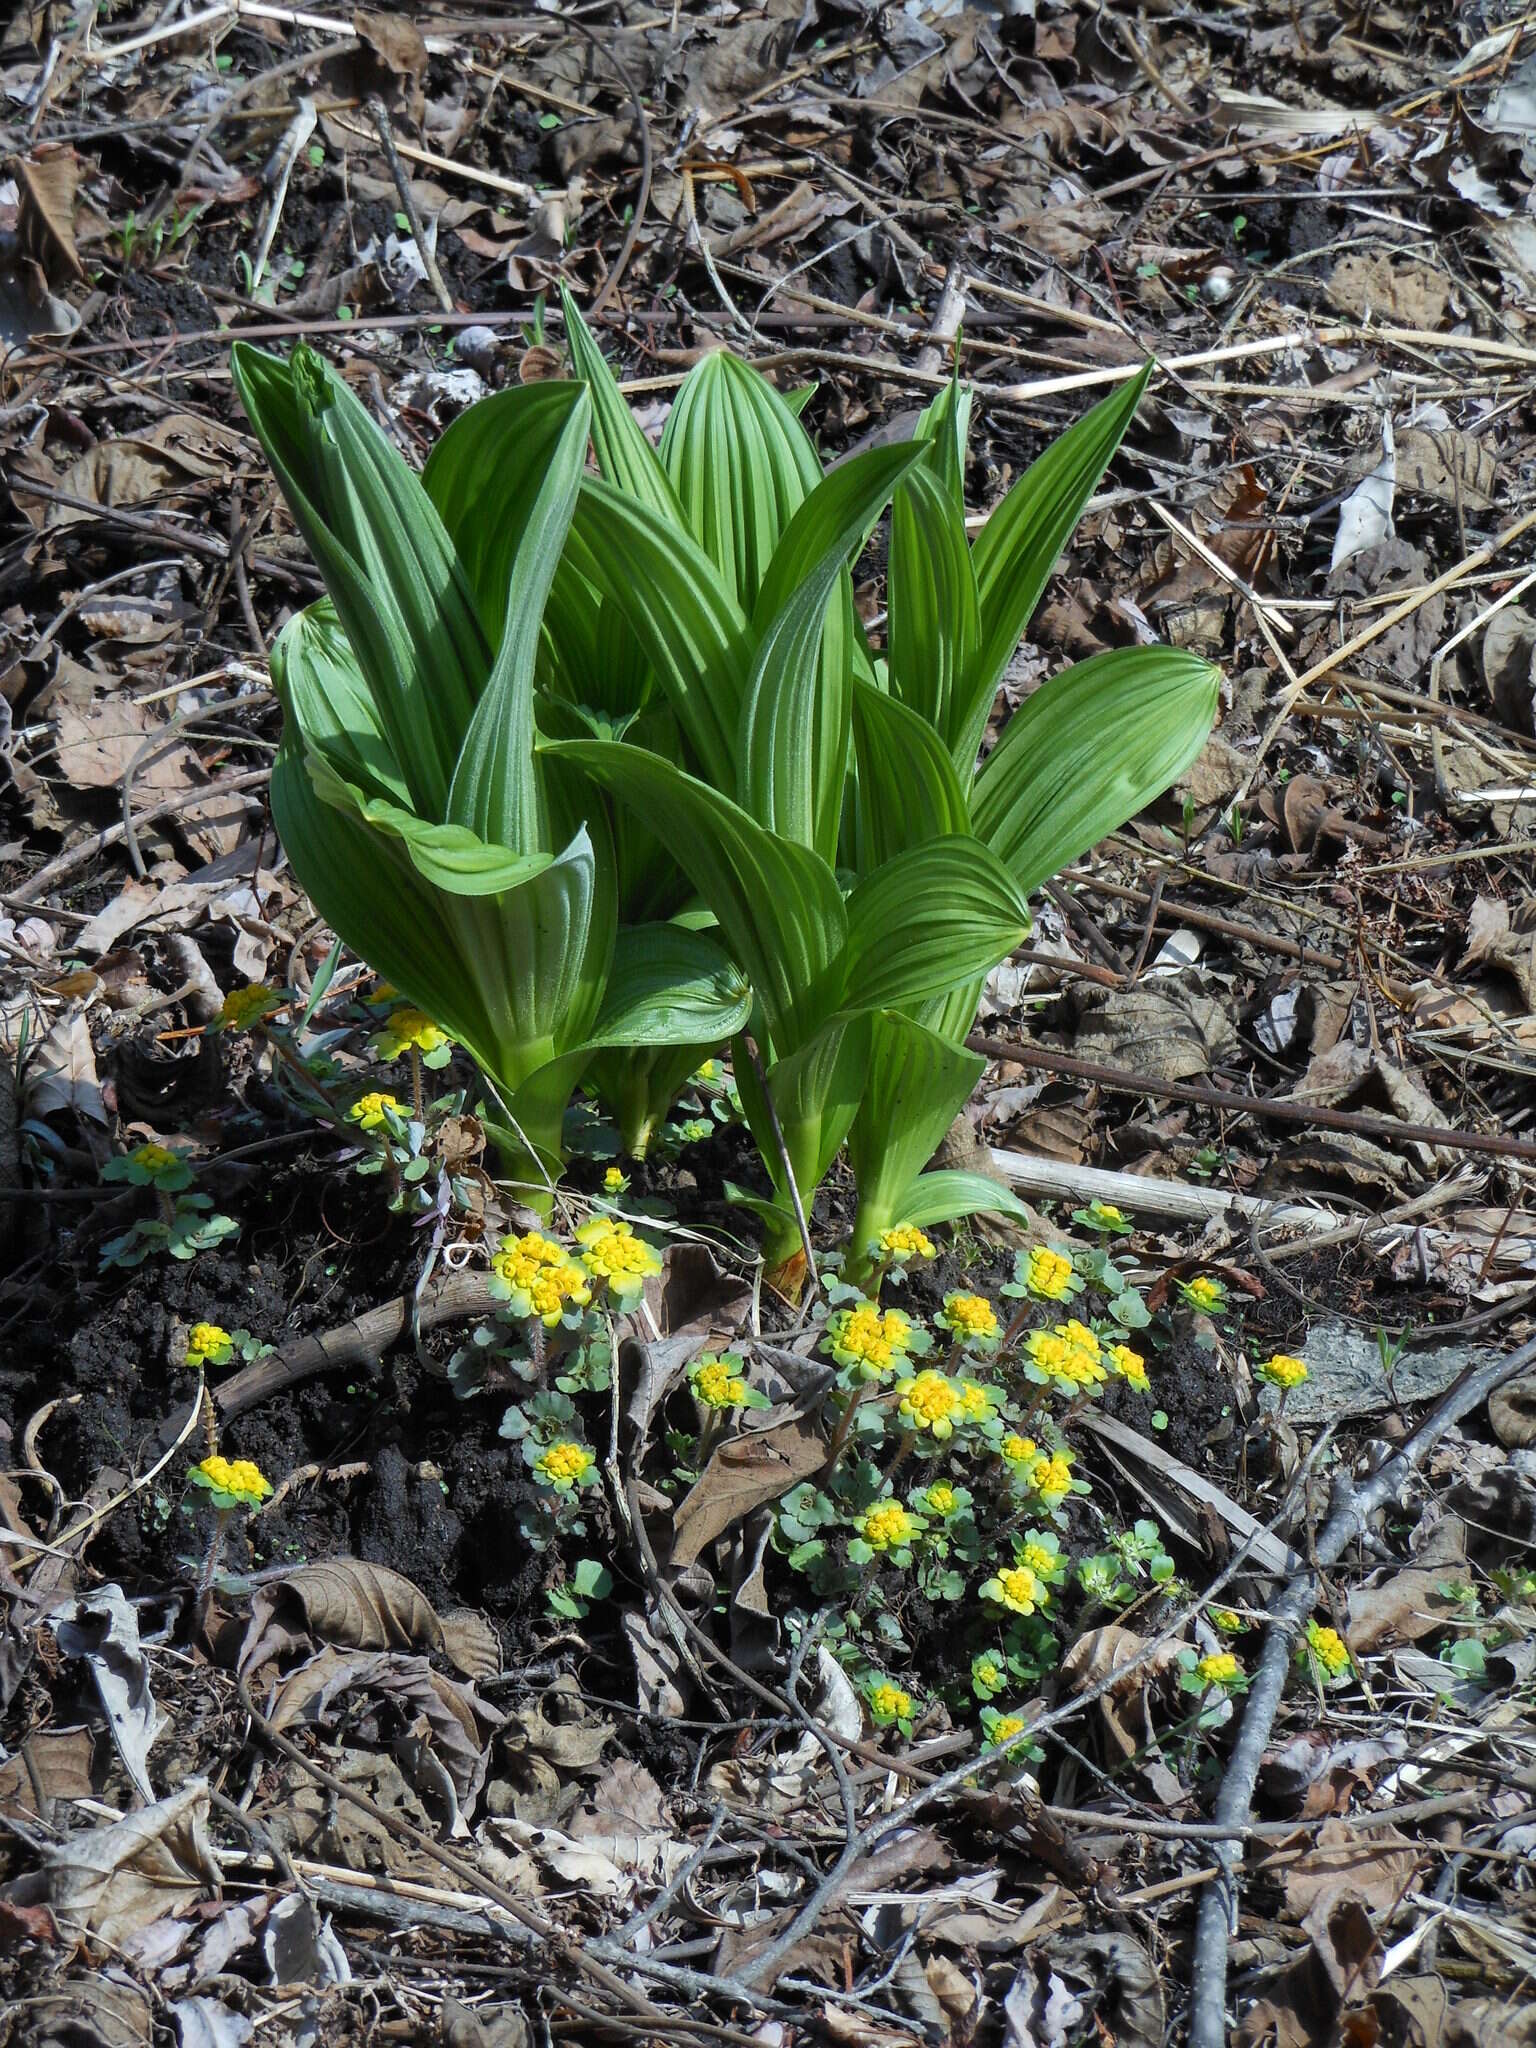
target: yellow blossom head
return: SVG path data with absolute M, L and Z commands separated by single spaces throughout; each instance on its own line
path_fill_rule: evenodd
M 690 1380 L 696 1396 L 705 1407 L 718 1410 L 738 1407 L 746 1403 L 748 1390 L 745 1379 L 731 1369 L 733 1364 L 739 1365 L 740 1361 L 711 1356 L 702 1359 L 691 1369 Z
M 191 1367 L 227 1364 L 233 1355 L 233 1340 L 222 1326 L 205 1322 L 195 1325 L 187 1335 L 186 1364 Z
M 282 998 L 265 983 L 253 983 L 241 989 L 233 991 L 224 998 L 217 1021 L 219 1026 L 226 1030 L 239 1031 L 247 1029 L 264 1018 L 281 1005 Z
M 925 1491 L 922 1498 L 927 1510 L 938 1516 L 947 1516 L 953 1512 L 956 1506 L 956 1496 L 954 1488 L 949 1483 L 940 1481 L 930 1485 Z
M 1336 1677 L 1352 1669 L 1352 1657 L 1343 1639 L 1337 1631 L 1312 1620 L 1307 1625 L 1305 1647 L 1330 1678 Z
M 911 1715 L 913 1703 L 910 1694 L 887 1680 L 874 1685 L 869 1694 L 869 1704 L 876 1720 L 884 1723 L 903 1720 Z
M 1060 1555 L 1037 1541 L 1026 1541 L 1022 1547 L 1018 1561 L 1041 1577 L 1048 1577 L 1060 1568 Z
M 956 1420 L 962 1413 L 961 1396 L 954 1382 L 941 1372 L 926 1370 L 898 1385 L 900 1419 L 913 1431 L 931 1434 L 938 1442 L 947 1439 L 953 1432 Z
M 644 1279 L 661 1273 L 663 1261 L 653 1247 L 635 1235 L 631 1225 L 624 1220 L 599 1216 L 580 1226 L 575 1233 L 582 1263 L 593 1276 L 604 1281 L 615 1302 L 622 1307 L 634 1304 L 642 1294 Z
M 878 1241 L 878 1248 L 882 1257 L 888 1261 L 907 1261 L 912 1259 L 931 1260 L 936 1256 L 935 1248 L 924 1232 L 912 1224 L 900 1224 L 882 1232 Z
M 1127 1345 L 1116 1342 L 1108 1347 L 1105 1358 L 1110 1370 L 1122 1379 L 1136 1392 L 1145 1393 L 1150 1392 L 1150 1382 L 1143 1357 Z
M 605 1169 L 603 1187 L 606 1195 L 617 1196 L 626 1192 L 629 1186 L 629 1179 L 617 1165 L 611 1165 Z
M 1035 1572 L 1026 1565 L 1016 1564 L 1001 1569 L 980 1587 L 981 1595 L 1021 1617 L 1028 1617 L 1049 1603 L 1049 1591 Z
M 533 1469 L 540 1479 L 557 1491 L 567 1492 L 584 1481 L 595 1465 L 594 1455 L 587 1447 L 572 1440 L 560 1440 L 544 1448 L 534 1460 Z
M 992 1305 L 982 1296 L 965 1292 L 957 1292 L 945 1296 L 942 1312 L 936 1319 L 964 1345 L 990 1345 L 1000 1336 L 1000 1325 Z
M 1000 1715 L 993 1722 L 988 1734 L 989 1745 L 995 1747 L 1007 1745 L 1026 1732 L 1027 1725 L 1025 1719 L 1019 1715 Z
M 1179 1282 L 1180 1291 L 1189 1305 L 1204 1313 L 1215 1313 L 1226 1306 L 1227 1291 L 1223 1283 L 1211 1276 L 1200 1275 L 1188 1282 Z
M 883 1500 L 866 1510 L 859 1523 L 860 1535 L 872 1551 L 884 1553 L 903 1548 L 917 1532 L 917 1525 L 912 1516 L 898 1502 Z
M 1212 1608 L 1209 1613 L 1209 1618 L 1213 1626 L 1222 1633 L 1235 1635 L 1245 1632 L 1248 1626 L 1247 1622 L 1237 1610 L 1229 1608 Z
M 850 1368 L 867 1380 L 880 1379 L 893 1370 L 909 1349 L 913 1329 L 909 1318 L 899 1310 L 882 1311 L 874 1304 L 866 1301 L 836 1310 L 828 1318 L 823 1345 L 840 1365 Z
M 1095 1224 L 1113 1229 L 1126 1225 L 1127 1220 L 1122 1210 L 1117 1206 L 1094 1199 L 1090 1202 L 1088 1212 Z
M 1305 1383 L 1310 1376 L 1306 1363 L 1300 1358 L 1276 1353 L 1255 1368 L 1257 1377 L 1285 1393 Z
M 392 1012 L 375 1040 L 376 1049 L 384 1059 L 397 1059 L 411 1049 L 422 1055 L 433 1053 L 448 1044 L 447 1034 L 424 1012 L 414 1007 L 402 1006 Z
M 1057 1334 L 1072 1347 L 1083 1350 L 1094 1360 L 1098 1360 L 1101 1351 L 1100 1342 L 1095 1332 L 1078 1318 L 1072 1318 L 1058 1328 Z
M 238 1507 L 257 1508 L 274 1490 L 256 1464 L 248 1460 L 231 1461 L 220 1455 L 210 1455 L 192 1468 L 189 1477 L 211 1495 L 215 1507 L 226 1510 Z
M 1014 1432 L 1005 1436 L 999 1448 L 1004 1459 L 1013 1464 L 1023 1466 L 1035 1460 L 1039 1454 L 1034 1440 Z
M 1231 1652 L 1217 1652 L 1199 1659 L 1194 1668 L 1197 1679 L 1209 1686 L 1229 1687 L 1242 1677 L 1242 1668 L 1237 1658 Z
M 1049 1247 L 1034 1247 L 1029 1251 L 1025 1280 L 1029 1292 L 1040 1299 L 1058 1301 L 1065 1299 L 1071 1291 L 1073 1268 L 1071 1258 Z
M 387 1111 L 403 1118 L 404 1112 L 399 1099 L 393 1094 L 386 1091 L 369 1091 L 357 1099 L 349 1108 L 348 1117 L 367 1132 L 385 1126 Z
M 1033 1490 L 1047 1506 L 1055 1505 L 1073 1490 L 1069 1457 L 1064 1452 L 1056 1452 L 1050 1456 L 1038 1459 L 1029 1473 L 1029 1483 Z
M 972 1380 L 959 1381 L 960 1414 L 969 1422 L 979 1422 L 987 1420 L 994 1411 L 995 1401 L 992 1391 L 985 1386 Z

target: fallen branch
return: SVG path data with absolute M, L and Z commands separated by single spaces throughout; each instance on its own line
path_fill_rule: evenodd
M 1200 1083 L 1172 1081 L 1080 1059 L 1056 1051 L 976 1033 L 966 1039 L 967 1047 L 985 1057 L 1091 1082 L 1111 1091 L 1188 1103 L 1270 1120 L 1353 1133 L 1383 1142 L 1414 1142 L 1450 1151 L 1472 1152 L 1536 1162 L 1536 1142 L 1495 1134 L 1403 1122 L 1389 1117 L 1342 1111 L 1293 1099 L 1255 1096 Z
M 1213 1823 L 1227 1831 L 1214 1850 L 1222 1875 L 1201 1894 L 1197 1913 L 1188 2048 L 1222 2048 L 1228 2037 L 1226 1995 L 1228 1943 L 1235 1929 L 1241 1836 L 1248 1827 L 1257 1772 L 1268 1743 L 1290 1665 L 1294 1640 L 1320 1597 L 1317 1574 L 1331 1566 L 1364 1531 L 1371 1515 L 1393 1497 L 1447 1430 L 1476 1409 L 1492 1392 L 1536 1361 L 1535 1340 L 1502 1359 L 1465 1373 L 1385 1464 L 1359 1488 L 1344 1470 L 1334 1480 L 1328 1517 L 1313 1551 L 1317 1571 L 1300 1572 L 1271 1608 L 1272 1620 L 1243 1708 L 1242 1724 L 1214 1807 Z

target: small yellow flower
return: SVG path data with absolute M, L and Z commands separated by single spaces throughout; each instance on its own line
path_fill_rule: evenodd
M 617 1196 L 626 1192 L 629 1186 L 629 1179 L 618 1166 L 611 1165 L 605 1170 L 603 1186 L 606 1195 Z
M 1231 1652 L 1217 1652 L 1201 1658 L 1194 1667 L 1196 1677 L 1209 1686 L 1228 1686 L 1242 1675 L 1242 1668 L 1237 1658 Z
M 964 1341 L 990 1342 L 1000 1334 L 999 1322 L 991 1304 L 983 1297 L 970 1293 L 958 1292 L 945 1296 L 941 1320 L 950 1331 Z
M 1308 1367 L 1302 1359 L 1277 1353 L 1255 1368 L 1256 1377 L 1285 1392 L 1300 1386 L 1310 1377 Z
M 724 1409 L 742 1405 L 746 1401 L 747 1389 L 745 1379 L 731 1372 L 730 1365 L 720 1357 L 706 1357 L 695 1366 L 689 1376 L 696 1395 L 703 1405 L 715 1409 Z
M 1049 1592 L 1035 1572 L 1026 1565 L 1018 1564 L 1001 1570 L 981 1587 L 982 1595 L 1020 1616 L 1027 1617 L 1049 1603 Z
M 1203 1312 L 1212 1313 L 1223 1308 L 1226 1304 L 1227 1294 L 1224 1284 L 1209 1276 L 1202 1275 L 1187 1283 L 1179 1283 L 1182 1294 L 1191 1306 Z
M 909 1318 L 899 1310 L 880 1311 L 875 1305 L 866 1302 L 835 1311 L 828 1319 L 824 1344 L 839 1363 L 856 1369 L 863 1378 L 872 1380 L 884 1377 L 907 1352 L 913 1331 Z
M 384 1091 L 370 1091 L 357 1099 L 348 1111 L 349 1118 L 367 1132 L 384 1126 L 387 1111 L 403 1116 L 404 1112 L 397 1096 Z
M 584 1307 L 591 1299 L 588 1276 L 563 1248 L 533 1231 L 520 1236 L 507 1236 L 491 1261 L 492 1272 L 509 1288 L 511 1309 L 518 1316 L 537 1316 L 549 1329 L 562 1320 L 569 1306 Z
M 617 1299 L 638 1299 L 643 1279 L 661 1273 L 662 1259 L 649 1244 L 635 1235 L 631 1226 L 622 1219 L 596 1218 L 579 1227 L 575 1234 L 581 1248 L 580 1261 L 594 1276 L 606 1281 Z
M 1076 1317 L 1058 1327 L 1057 1334 L 1072 1347 L 1083 1350 L 1096 1361 L 1100 1358 L 1101 1349 L 1099 1339 L 1092 1329 Z
M 218 1021 L 223 1028 L 236 1031 L 247 1029 L 280 1005 L 280 997 L 265 983 L 253 983 L 226 996 L 221 1006 Z
M 956 1499 L 954 1488 L 946 1482 L 938 1482 L 928 1487 L 923 1497 L 928 1511 L 939 1516 L 947 1516 L 955 1509 Z
M 1113 1227 L 1123 1225 L 1127 1220 L 1118 1206 L 1094 1199 L 1089 1203 L 1089 1214 L 1096 1223 Z
M 586 1447 L 571 1440 L 560 1440 L 548 1447 L 537 1457 L 533 1470 L 547 1483 L 558 1490 L 568 1490 L 580 1482 L 595 1464 L 594 1454 Z
M 419 1009 L 407 1006 L 394 1010 L 375 1039 L 375 1048 L 385 1060 L 397 1059 L 410 1049 L 425 1055 L 434 1052 L 448 1043 L 448 1037 L 432 1019 Z
M 887 1552 L 901 1547 L 911 1540 L 916 1531 L 913 1519 L 899 1504 L 891 1501 L 881 1501 L 865 1512 L 860 1522 L 860 1534 L 871 1549 L 877 1552 Z
M 936 1256 L 935 1247 L 922 1231 L 914 1225 L 902 1224 L 881 1232 L 877 1247 L 884 1258 L 905 1260 L 915 1258 L 929 1261 Z
M 989 1737 L 989 1746 L 1002 1746 L 1011 1742 L 1024 1733 L 1027 1727 L 1025 1719 L 1018 1715 L 1005 1715 L 997 1718 L 992 1725 Z
M 1034 1461 L 1039 1454 L 1035 1441 L 1011 1432 L 1003 1441 L 1000 1447 L 1001 1455 L 1011 1463 L 1022 1466 Z
M 1352 1668 L 1352 1657 L 1342 1638 L 1336 1630 L 1320 1625 L 1314 1620 L 1308 1623 L 1306 1633 L 1306 1646 L 1330 1678 L 1338 1676 Z
M 1070 1258 L 1047 1247 L 1036 1247 L 1030 1250 L 1026 1280 L 1029 1292 L 1042 1299 L 1055 1301 L 1064 1300 L 1070 1291 L 1073 1269 Z
M 898 1385 L 900 1418 L 913 1430 L 931 1433 L 936 1440 L 943 1441 L 953 1433 L 956 1418 L 961 1412 L 961 1396 L 953 1381 L 939 1371 L 925 1370 L 912 1379 L 901 1381 Z
M 209 1323 L 199 1323 L 192 1328 L 187 1338 L 186 1363 L 189 1367 L 226 1364 L 233 1354 L 233 1343 L 228 1332 L 220 1326 Z
M 218 1454 L 205 1458 L 192 1468 L 192 1475 L 217 1495 L 228 1496 L 238 1505 L 256 1508 L 273 1492 L 272 1487 L 255 1463 L 247 1460 L 230 1461 Z
M 913 1702 L 909 1693 L 888 1681 L 876 1684 L 869 1696 L 870 1706 L 876 1718 L 882 1721 L 892 1721 L 904 1719 L 911 1714 Z
M 720 1081 L 722 1073 L 721 1061 L 712 1057 L 703 1061 L 690 1078 L 693 1083 L 707 1085 L 715 1084 Z
M 1018 1561 L 1044 1579 L 1058 1569 L 1060 1562 L 1059 1554 L 1049 1550 L 1039 1543 L 1025 1542 Z
M 1215 1628 L 1224 1634 L 1238 1634 L 1247 1631 L 1248 1624 L 1240 1613 L 1230 1608 L 1213 1608 L 1209 1614 L 1209 1618 Z
M 179 1163 L 180 1156 L 172 1149 L 155 1142 L 146 1142 L 133 1149 L 127 1156 L 148 1173 L 163 1172 Z
M 966 1420 L 971 1422 L 986 1421 L 993 1412 L 995 1403 L 992 1391 L 979 1383 L 969 1380 L 962 1380 L 959 1385 L 960 1412 Z
M 1065 1454 L 1060 1452 L 1038 1460 L 1029 1474 L 1029 1483 L 1034 1491 L 1047 1506 L 1053 1505 L 1066 1497 L 1072 1490 L 1070 1462 Z
M 990 1656 L 981 1656 L 974 1661 L 972 1666 L 973 1678 L 977 1686 L 988 1692 L 1000 1690 L 1005 1682 L 1005 1673 L 998 1660 Z
M 1117 1343 L 1109 1346 L 1105 1356 L 1110 1370 L 1125 1381 L 1135 1392 L 1144 1393 L 1150 1392 L 1150 1383 L 1143 1357 L 1126 1345 Z

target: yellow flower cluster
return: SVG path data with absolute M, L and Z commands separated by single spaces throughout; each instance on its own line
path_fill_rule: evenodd
M 1306 1634 L 1307 1647 L 1330 1678 L 1338 1676 L 1352 1667 L 1351 1654 L 1339 1633 L 1330 1627 L 1321 1626 L 1315 1620 L 1308 1623 Z
M 965 1419 L 971 1422 L 982 1422 L 990 1417 L 994 1409 L 994 1396 L 988 1388 L 974 1381 L 962 1380 L 959 1384 L 960 1410 Z
M 1093 1199 L 1089 1205 L 1089 1215 L 1096 1223 L 1114 1228 L 1123 1225 L 1127 1220 L 1118 1206 Z
M 631 1225 L 622 1219 L 595 1218 L 579 1227 L 575 1234 L 581 1248 L 580 1261 L 592 1275 L 608 1282 L 613 1293 L 620 1298 L 638 1296 L 644 1279 L 662 1272 L 662 1260 L 653 1247 L 635 1235 Z
M 1277 1353 L 1255 1368 L 1257 1377 L 1283 1391 L 1289 1391 L 1303 1384 L 1310 1376 L 1306 1363 L 1299 1358 Z
M 1043 1578 L 1047 1578 L 1058 1569 L 1061 1560 L 1059 1554 L 1048 1549 L 1044 1545 L 1031 1541 L 1025 1541 L 1017 1561 Z
M 1226 1302 L 1226 1288 L 1221 1282 L 1209 1276 L 1202 1275 L 1187 1283 L 1181 1283 L 1181 1290 L 1189 1304 L 1199 1310 L 1210 1313 L 1223 1308 Z
M 946 1482 L 937 1482 L 926 1489 L 923 1499 L 929 1512 L 939 1516 L 946 1516 L 953 1512 L 956 1505 L 956 1495 L 953 1487 Z
M 393 1011 L 376 1038 L 376 1048 L 383 1059 L 394 1060 L 412 1049 L 423 1054 L 433 1053 L 449 1042 L 447 1035 L 425 1012 L 413 1007 L 400 1007 Z
M 1195 1676 L 1206 1685 L 1227 1687 L 1242 1676 L 1242 1668 L 1238 1659 L 1231 1652 L 1218 1652 L 1203 1657 L 1195 1664 Z
M 898 1384 L 900 1418 L 914 1431 L 930 1433 L 938 1442 L 947 1439 L 953 1432 L 956 1420 L 962 1413 L 962 1397 L 954 1382 L 941 1372 L 926 1370 Z
M 534 1470 L 546 1482 L 558 1489 L 567 1489 L 580 1482 L 595 1464 L 594 1454 L 586 1447 L 571 1440 L 560 1440 L 546 1448 L 535 1461 Z
M 1071 1460 L 1065 1452 L 1043 1453 L 1034 1440 L 1014 1433 L 1005 1437 L 1000 1447 L 1001 1455 L 1020 1472 L 1026 1482 L 1047 1506 L 1052 1506 L 1072 1491 Z
M 617 1165 L 610 1165 L 605 1171 L 603 1184 L 605 1195 L 616 1196 L 625 1192 L 629 1186 L 629 1179 Z
M 724 1409 L 742 1405 L 746 1398 L 747 1390 L 745 1379 L 732 1373 L 729 1363 L 718 1357 L 707 1357 L 699 1362 L 690 1375 L 695 1394 L 705 1406 L 715 1409 Z
M 1126 1345 L 1118 1343 L 1109 1346 L 1103 1357 L 1110 1370 L 1125 1381 L 1135 1392 L 1150 1393 L 1150 1382 L 1143 1357 Z
M 582 1307 L 590 1300 L 590 1287 L 583 1270 L 562 1247 L 534 1230 L 519 1236 L 507 1236 L 491 1261 L 492 1271 L 511 1288 L 513 1307 L 518 1314 L 537 1316 L 550 1328 L 565 1315 L 567 1304 Z
M 946 1296 L 943 1305 L 943 1320 L 950 1331 L 962 1339 L 989 1341 L 999 1334 L 999 1322 L 992 1305 L 983 1297 L 970 1293 L 958 1292 Z
M 1212 1608 L 1209 1613 L 1209 1618 L 1214 1627 L 1225 1634 L 1239 1634 L 1246 1631 L 1248 1624 L 1239 1612 L 1230 1608 Z
M 935 1247 L 920 1229 L 910 1224 L 900 1224 L 882 1232 L 878 1241 L 878 1249 L 885 1259 L 904 1259 L 918 1258 L 929 1261 L 936 1256 Z
M 886 1680 L 876 1685 L 869 1694 L 870 1704 L 874 1714 L 879 1720 L 897 1720 L 906 1718 L 912 1711 L 912 1698 L 906 1691 Z
M 192 1328 L 187 1338 L 186 1363 L 191 1368 L 212 1363 L 217 1365 L 226 1363 L 232 1354 L 233 1344 L 228 1332 L 220 1326 L 209 1323 L 199 1323 Z
M 1042 1299 L 1055 1301 L 1064 1300 L 1070 1291 L 1073 1269 L 1070 1258 L 1048 1247 L 1034 1247 L 1029 1254 L 1026 1282 L 1029 1292 Z
M 221 1006 L 218 1022 L 223 1028 L 237 1031 L 246 1029 L 263 1017 L 279 1003 L 273 989 L 263 983 L 255 983 L 226 995 Z
M 1026 1618 L 1049 1603 L 1049 1591 L 1034 1570 L 1022 1563 L 1002 1569 L 981 1588 L 983 1594 L 1014 1613 Z
M 179 1155 L 170 1148 L 155 1142 L 146 1142 L 133 1149 L 127 1157 L 148 1173 L 159 1173 L 179 1164 Z
M 219 1455 L 203 1458 L 193 1469 L 194 1474 L 200 1475 L 208 1486 L 219 1493 L 231 1496 L 242 1505 L 257 1507 L 273 1492 L 272 1487 L 255 1463 L 248 1460 L 231 1461 Z
M 348 1111 L 348 1117 L 367 1132 L 384 1126 L 386 1110 L 402 1116 L 404 1112 L 400 1101 L 394 1094 L 384 1091 L 370 1091 L 358 1098 Z
M 825 1343 L 839 1363 L 855 1367 L 867 1379 L 879 1379 L 892 1370 L 909 1347 L 912 1330 L 910 1319 L 899 1310 L 880 1311 L 875 1305 L 865 1302 L 835 1311 L 828 1319 Z
M 1051 1332 L 1032 1331 L 1026 1341 L 1026 1352 L 1033 1363 L 1052 1385 L 1069 1394 L 1084 1390 L 1093 1391 L 1107 1379 L 1107 1372 L 1101 1360 L 1099 1342 L 1092 1331 L 1075 1319 Z
M 1001 1716 L 993 1723 L 989 1738 L 989 1746 L 1002 1746 L 1010 1743 L 1025 1732 L 1027 1724 L 1023 1717 L 1018 1715 Z
M 886 1552 L 902 1547 L 917 1532 L 913 1519 L 900 1504 L 892 1501 L 881 1501 L 865 1512 L 859 1526 L 862 1537 L 873 1551 Z

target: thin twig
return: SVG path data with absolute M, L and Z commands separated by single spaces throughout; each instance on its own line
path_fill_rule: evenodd
M 374 125 L 382 151 L 430 285 L 442 311 L 451 312 L 456 309 L 439 266 L 433 241 L 428 238 L 413 189 L 395 141 L 388 111 L 381 97 L 375 93 L 367 98 L 366 109 Z

